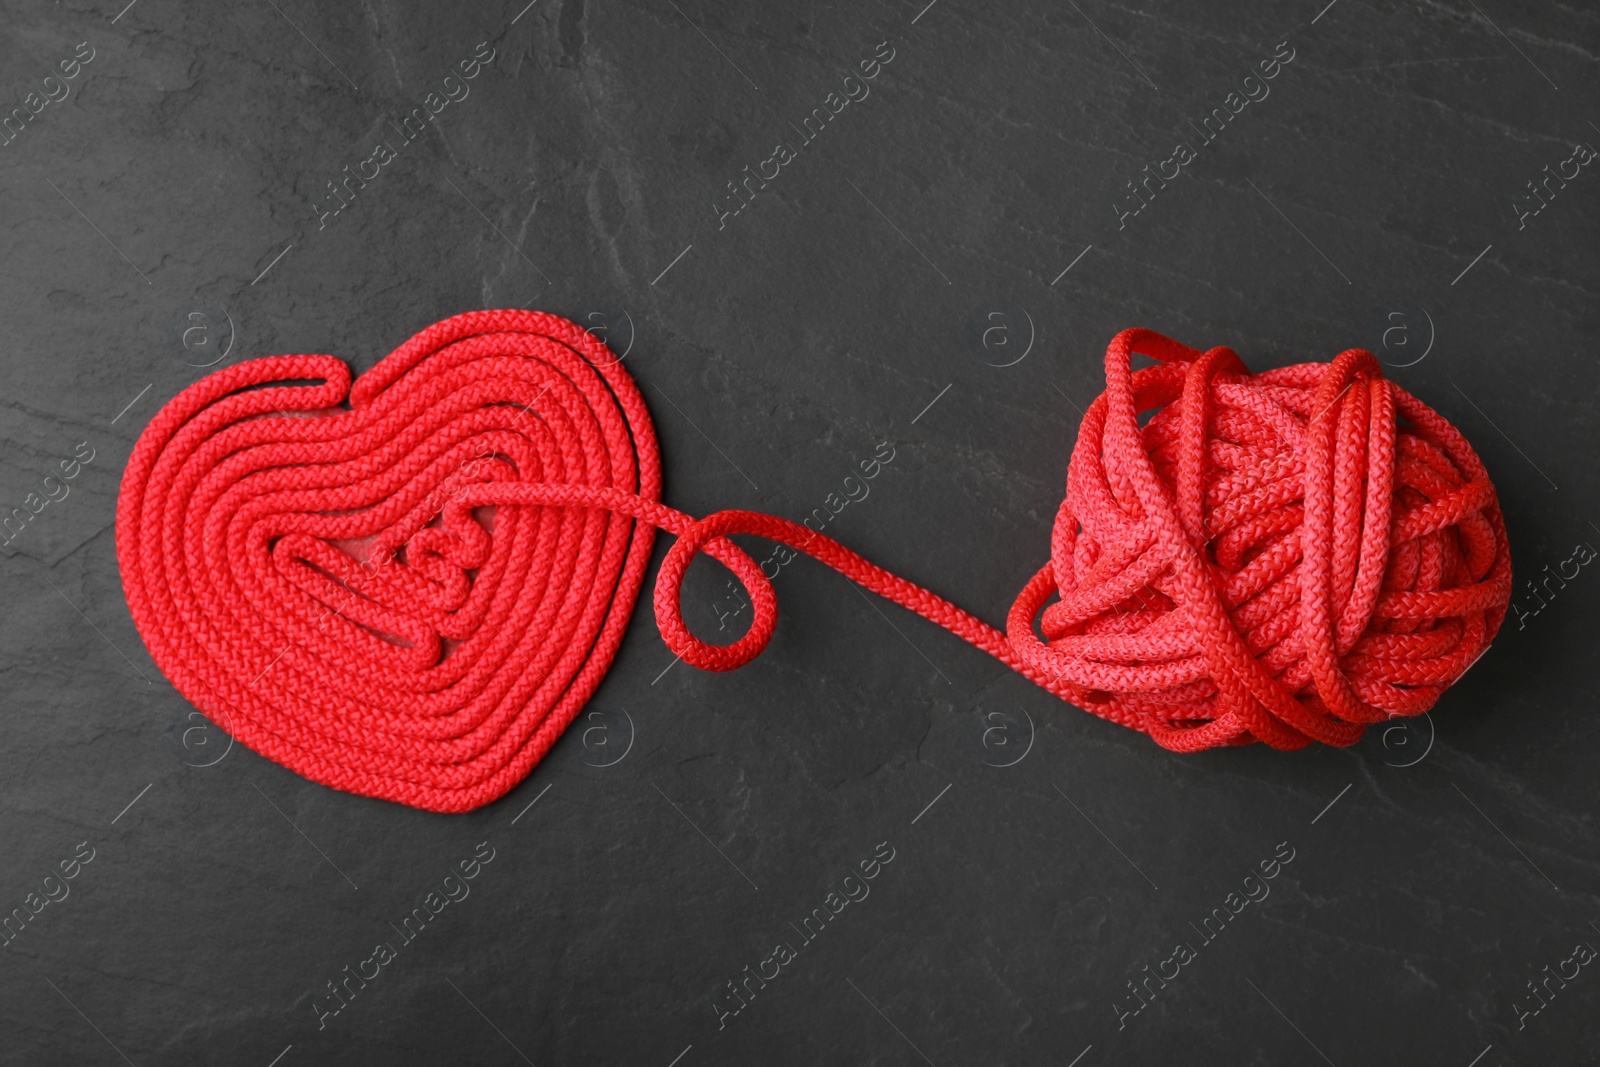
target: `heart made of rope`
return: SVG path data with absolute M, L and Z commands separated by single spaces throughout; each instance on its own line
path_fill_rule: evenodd
M 697 668 L 731 670 L 761 653 L 776 627 L 776 597 L 760 566 L 727 536 L 745 532 L 785 542 L 973 643 L 1060 697 L 1181 751 L 1260 740 L 1280 748 L 1353 743 L 1367 723 L 1423 712 L 1489 646 L 1510 601 L 1510 556 L 1493 488 L 1471 447 L 1449 423 L 1388 380 L 1365 351 L 1252 376 L 1227 348 L 1202 353 L 1145 330 L 1123 331 L 1106 353 L 1107 388 L 1084 418 L 1052 540 L 1052 559 L 1021 591 L 1004 632 L 804 526 L 758 512 L 726 511 L 698 520 L 660 504 L 660 455 L 639 389 L 606 347 L 576 324 L 537 311 L 484 311 L 457 316 L 424 329 L 354 382 L 344 361 L 327 355 L 265 357 L 222 370 L 183 390 L 144 429 L 127 465 L 118 502 L 117 553 L 131 615 L 157 665 L 182 694 L 243 744 L 309 778 L 343 790 L 441 812 L 468 811 L 500 797 L 524 778 L 588 701 L 615 656 L 644 578 L 657 527 L 677 535 L 654 585 L 657 624 L 670 650 Z M 708 645 L 690 632 L 678 606 L 684 572 L 701 550 L 728 566 L 751 594 L 751 629 L 729 646 Z M 1162 364 L 1132 372 L 1135 350 Z M 1141 428 L 1138 412 L 1161 409 Z

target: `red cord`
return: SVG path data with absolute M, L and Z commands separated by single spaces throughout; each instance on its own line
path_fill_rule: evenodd
M 1279 748 L 1354 743 L 1367 723 L 1426 711 L 1487 647 L 1508 610 L 1511 561 L 1495 492 L 1471 446 L 1447 421 L 1386 379 L 1368 352 L 1251 375 L 1228 348 L 1200 353 L 1144 329 L 1119 333 L 1106 354 L 1107 389 L 1084 417 L 1052 539 L 1052 560 L 1022 589 L 1003 632 L 806 527 L 765 514 L 727 510 L 697 521 L 660 503 L 660 452 L 637 386 L 606 347 L 574 323 L 539 312 L 491 311 L 459 315 L 421 331 L 353 384 L 345 362 L 325 355 L 260 358 L 213 374 L 178 394 L 145 428 L 127 464 L 118 505 L 117 552 L 131 614 L 157 665 L 189 700 L 249 747 L 311 779 L 340 789 L 448 813 L 492 802 L 523 779 L 590 698 L 616 653 L 643 580 L 657 527 L 677 535 L 654 586 L 658 628 L 670 649 L 697 668 L 731 670 L 761 653 L 776 627 L 776 596 L 758 564 L 725 536 L 745 532 L 784 542 L 953 632 L 1065 699 L 1181 751 L 1260 740 Z M 727 647 L 705 644 L 688 631 L 678 606 L 683 573 L 700 550 L 727 564 L 750 592 L 754 617 L 747 635 Z M 1131 372 L 1135 350 L 1162 364 Z M 1138 412 L 1160 408 L 1142 429 Z

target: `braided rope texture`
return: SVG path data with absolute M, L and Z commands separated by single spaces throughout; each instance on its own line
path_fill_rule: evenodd
M 1487 648 L 1508 610 L 1510 554 L 1493 488 L 1471 447 L 1449 423 L 1388 380 L 1368 352 L 1251 375 L 1228 348 L 1199 352 L 1144 329 L 1119 333 L 1106 354 L 1107 389 L 1084 418 L 1052 540 L 1052 560 L 1021 590 L 1003 632 L 801 525 L 760 513 L 726 510 L 698 520 L 661 504 L 660 452 L 640 391 L 614 355 L 582 327 L 549 314 L 514 310 L 463 313 L 422 330 L 353 383 L 345 362 L 329 355 L 274 356 L 229 367 L 195 383 L 163 407 L 137 440 L 118 500 L 117 552 L 130 612 L 155 662 L 183 695 L 242 743 L 315 782 L 440 813 L 473 810 L 522 781 L 589 700 L 616 654 L 643 581 L 658 527 L 677 536 L 656 577 L 657 628 L 673 653 L 700 669 L 732 670 L 760 654 L 776 629 L 777 599 L 761 567 L 727 535 L 752 534 L 784 542 L 960 636 L 1064 699 L 1182 752 L 1259 740 L 1278 748 L 1354 743 L 1367 723 L 1424 712 Z M 728 567 L 750 592 L 750 630 L 727 647 L 701 642 L 683 621 L 679 600 L 686 569 L 702 550 Z M 1133 372 L 1135 350 L 1160 364 Z
M 1227 347 L 1198 352 L 1146 329 L 1117 334 L 1106 354 L 1106 390 L 1087 411 L 1069 467 L 1067 491 L 1052 533 L 1052 561 L 1014 604 L 1008 628 L 1018 654 L 1036 669 L 1087 688 L 1082 705 L 1180 752 L 1259 740 L 1279 749 L 1353 744 L 1368 724 L 1425 712 L 1485 652 L 1507 614 L 1512 584 L 1509 545 L 1495 490 L 1470 444 L 1448 421 L 1384 376 L 1372 353 L 1349 349 L 1329 363 L 1300 364 L 1253 375 Z M 1042 612 L 1043 643 L 1031 626 L 1052 588 L 1061 598 Z M 1135 352 L 1157 359 L 1158 365 L 1131 372 Z M 1142 428 L 1137 415 L 1155 410 Z

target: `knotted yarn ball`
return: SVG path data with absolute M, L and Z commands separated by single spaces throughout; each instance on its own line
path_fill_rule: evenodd
M 468 811 L 502 796 L 525 778 L 591 698 L 620 648 L 660 528 L 676 535 L 653 587 L 657 627 L 671 652 L 703 670 L 733 670 L 761 653 L 777 628 L 777 601 L 768 575 L 729 535 L 752 534 L 783 542 L 960 636 L 1060 697 L 1181 751 L 1259 740 L 1280 748 L 1353 743 L 1367 723 L 1424 712 L 1486 649 L 1509 607 L 1510 556 L 1493 488 L 1468 443 L 1442 418 L 1388 380 L 1366 351 L 1254 375 L 1225 347 L 1200 353 L 1144 329 L 1119 333 L 1106 354 L 1107 389 L 1084 417 L 1052 539 L 1052 557 L 1017 596 L 1005 632 L 800 524 L 757 512 L 725 510 L 699 520 L 662 504 L 658 441 L 640 391 L 614 354 L 581 326 L 546 313 L 506 310 L 462 313 L 422 330 L 354 381 L 345 362 L 330 355 L 272 356 L 221 369 L 177 394 L 142 431 L 122 478 L 116 528 L 119 569 L 132 618 L 159 669 L 189 701 L 241 743 L 314 781 L 440 813 Z M 696 638 L 681 616 L 681 582 L 701 551 L 728 567 L 750 594 L 750 630 L 725 647 Z M 1132 372 L 1136 350 L 1162 365 Z
M 1105 355 L 1106 388 L 1083 418 L 1052 537 L 1051 562 L 1020 595 L 1007 626 L 1015 651 L 1033 670 L 1076 689 L 1068 698 L 1097 714 L 1147 733 L 1165 747 L 1183 752 L 1256 740 L 1281 749 L 1355 743 L 1367 724 L 1424 713 L 1485 652 L 1506 615 L 1511 593 L 1511 556 L 1495 490 L 1471 445 L 1447 420 L 1384 376 L 1373 354 L 1352 348 L 1328 363 L 1304 363 L 1253 375 L 1228 347 L 1199 352 L 1145 329 L 1118 333 Z M 1159 365 L 1132 371 L 1134 353 L 1155 358 Z M 1041 608 L 1042 642 L 1032 627 Z

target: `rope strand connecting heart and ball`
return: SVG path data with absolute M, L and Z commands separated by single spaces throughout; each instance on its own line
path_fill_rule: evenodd
M 661 504 L 660 452 L 638 387 L 601 342 L 571 321 L 532 311 L 488 311 L 462 314 L 424 329 L 354 382 L 344 361 L 325 354 L 261 358 L 214 373 L 173 398 L 142 432 L 123 477 L 115 535 L 129 610 L 157 665 L 185 697 L 247 746 L 311 779 L 343 790 L 441 812 L 468 811 L 500 797 L 524 778 L 589 700 L 616 654 L 645 576 L 657 528 L 676 535 L 653 587 L 656 622 L 669 649 L 697 668 L 729 671 L 759 655 L 777 626 L 776 597 L 760 566 L 728 537 L 747 533 L 783 542 L 963 638 L 1062 698 L 1180 752 L 1257 741 L 1282 749 L 1356 742 L 1366 724 L 1424 712 L 1487 648 L 1508 610 L 1511 559 L 1495 491 L 1471 446 L 1446 420 L 1389 380 L 1366 351 L 1252 375 L 1228 348 L 1198 352 L 1145 329 L 1121 332 L 1106 352 L 1106 389 L 1084 416 L 1046 563 L 1016 597 L 1004 632 L 806 527 L 768 514 L 727 510 L 699 520 Z M 701 551 L 727 565 L 749 592 L 754 618 L 744 637 L 724 647 L 690 633 L 678 605 L 685 571 Z M 1134 372 L 1135 352 L 1159 362 Z

